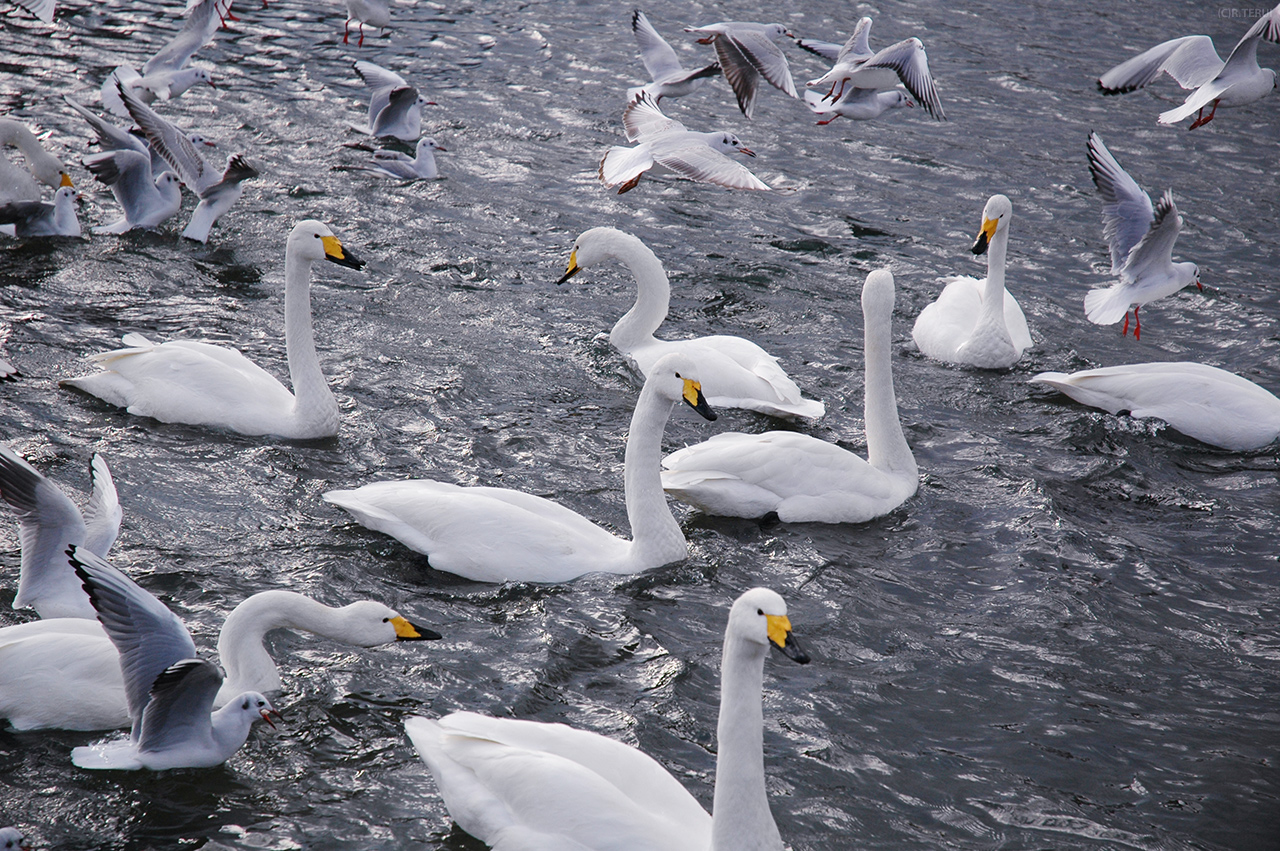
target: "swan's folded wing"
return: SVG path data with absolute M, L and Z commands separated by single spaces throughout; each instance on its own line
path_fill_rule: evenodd
M 1122 94 L 1144 87 L 1162 73 L 1168 73 L 1183 89 L 1194 89 L 1214 78 L 1225 65 L 1217 53 L 1209 36 L 1195 35 L 1168 40 L 1110 69 L 1098 78 L 1098 87 L 1107 94 Z

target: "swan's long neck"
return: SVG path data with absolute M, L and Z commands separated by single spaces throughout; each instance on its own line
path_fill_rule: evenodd
M 632 536 L 632 559 L 639 564 L 654 566 L 682 559 L 687 551 L 683 533 L 671 513 L 661 483 L 661 443 L 666 423 L 675 404 L 659 395 L 650 382 L 646 384 L 640 395 L 631 421 L 625 455 L 625 499 Z
M 637 283 L 637 300 L 630 310 L 613 326 L 610 336 L 611 344 L 620 351 L 629 351 L 653 342 L 654 334 L 666 317 L 669 309 L 670 290 L 669 281 L 661 263 L 653 252 L 637 240 L 622 243 L 614 247 L 614 256 L 629 267 Z
M 766 792 L 763 756 L 763 721 L 762 698 L 763 664 L 768 647 L 726 634 L 722 660 L 722 684 L 717 739 L 716 779 L 712 812 L 713 818 L 711 851 L 779 851 L 784 847 L 770 811 Z
M 290 375 L 295 400 L 294 414 L 300 422 L 312 424 L 336 424 L 339 414 L 337 404 L 322 372 L 314 342 L 310 296 L 310 277 L 312 261 L 302 258 L 292 251 L 287 251 L 285 277 L 285 336 Z
M 272 630 L 281 628 L 298 629 L 333 638 L 342 639 L 340 610 L 333 609 L 300 594 L 281 590 L 256 593 L 242 602 L 227 616 L 217 641 L 220 661 L 226 672 L 226 678 L 219 693 L 219 703 L 248 690 L 266 693 L 279 690 L 280 680 L 276 664 L 265 648 L 265 635 Z
M 892 368 L 891 316 L 877 317 L 864 317 L 865 375 L 864 398 L 864 413 L 869 463 L 878 469 L 888 472 L 910 471 L 913 476 L 917 474 L 917 466 L 909 446 L 902 431 L 893 383 Z
M 1002 228 L 998 228 L 995 235 L 990 242 L 987 254 L 988 266 L 986 282 L 983 295 L 983 306 L 974 333 L 975 337 L 988 328 L 994 328 L 1005 337 L 1009 337 L 1004 315 L 1005 271 L 1009 224 L 1007 222 Z

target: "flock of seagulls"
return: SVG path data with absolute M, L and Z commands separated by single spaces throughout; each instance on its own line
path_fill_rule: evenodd
M 899 421 L 891 358 L 895 279 L 887 268 L 870 272 L 862 289 L 867 458 L 794 430 L 722 434 L 662 457 L 663 431 L 680 403 L 715 421 L 715 408 L 740 408 L 787 420 L 814 420 L 826 413 L 823 401 L 807 397 L 774 356 L 740 336 L 658 339 L 671 289 L 662 262 L 640 239 L 612 227 L 595 227 L 576 238 L 561 285 L 597 263 L 621 262 L 636 280 L 636 302 L 611 330 L 609 340 L 643 378 L 627 436 L 623 485 L 631 537 L 622 537 L 552 500 L 511 489 L 422 480 L 375 482 L 325 493 L 323 499 L 427 557 L 433 567 L 479 581 L 565 582 L 590 572 L 634 573 L 685 559 L 686 541 L 665 497 L 669 494 L 710 514 L 797 522 L 860 523 L 896 510 L 916 493 L 920 473 Z M 18 455 L 0 446 L 0 495 L 18 519 L 23 554 L 15 608 L 33 608 L 40 619 L 0 629 L 0 715 L 17 729 L 129 730 L 128 735 L 73 749 L 70 760 L 80 768 L 129 770 L 219 766 L 241 748 L 257 721 L 272 725 L 281 678 L 262 641 L 269 630 L 289 627 L 363 647 L 441 637 L 373 600 L 335 609 L 285 589 L 255 593 L 227 616 L 217 646 L 221 666 L 201 656 L 186 626 L 167 606 L 107 561 L 123 514 L 106 460 L 94 456 L 91 496 L 84 510 Z M 804 664 L 780 595 L 757 587 L 732 603 L 725 632 L 714 814 L 710 815 L 654 760 L 617 742 L 572 728 L 458 712 L 440 719 L 410 718 L 405 727 L 460 827 L 495 848 L 566 849 L 615 848 L 782 848 L 765 793 L 761 731 L 763 663 L 770 646 Z M 629 89 L 621 123 L 629 146 L 610 146 L 597 167 L 602 185 L 628 193 L 656 165 L 693 181 L 748 191 L 771 189 L 732 156 L 755 156 L 733 132 L 690 130 L 658 106 L 723 75 L 747 120 L 755 110 L 762 82 L 806 104 L 824 125 L 838 117 L 867 121 L 918 103 L 934 120 L 947 120 L 922 42 L 913 37 L 873 51 L 866 17 L 843 44 L 799 38 L 781 24 L 726 22 L 686 28 L 717 60 L 690 71 L 640 10 L 630 22 L 650 83 Z M 97 371 L 60 382 L 143 418 L 294 439 L 331 437 L 340 431 L 340 413 L 315 350 L 310 293 L 311 270 L 321 260 L 359 270 L 363 262 L 321 221 L 297 222 L 285 245 L 285 336 L 291 389 L 230 346 L 125 334 L 123 348 L 91 356 Z M 212 143 L 164 118 L 155 108 L 214 77 L 191 60 L 231 15 L 231 0 L 191 0 L 183 29 L 138 71 L 121 64 L 101 86 L 102 109 L 134 125 L 126 128 L 67 98 L 67 105 L 90 125 L 102 149 L 83 163 L 115 195 L 123 214 L 94 234 L 159 227 L 180 210 L 182 185 L 200 200 L 182 236 L 203 243 L 258 171 L 238 152 L 217 168 L 200 153 Z M 1191 437 L 1234 451 L 1266 445 L 1280 433 L 1280 399 L 1238 375 L 1197 363 L 1149 363 L 1033 377 L 1088 406 L 1161 418 Z M 1116 284 L 1084 297 L 1089 322 L 1139 326 L 1138 308 L 1200 281 L 1196 264 L 1172 259 L 1182 220 L 1169 189 L 1152 201 L 1093 132 L 1086 147 Z M 987 255 L 987 277 L 953 277 L 913 323 L 912 338 L 925 357 L 983 369 L 1009 369 L 1033 343 L 1027 320 L 1004 279 L 1013 213 L 1009 198 L 997 193 L 987 201 L 972 252 Z M 1219 108 L 1255 102 L 1275 87 L 1275 73 L 1256 64 L 1260 42 L 1280 42 L 1279 6 L 1259 18 L 1223 63 L 1206 35 L 1172 39 L 1108 70 L 1097 81 L 1104 93 L 1131 92 L 1167 73 L 1192 94 L 1159 122 L 1207 124 Z M 0 146 L 21 152 L 21 166 L 0 155 L 0 221 L 21 238 L 81 235 L 67 168 L 19 121 L 2 118 Z M 362 134 L 417 144 L 415 156 L 379 150 L 363 169 L 401 180 L 437 178 L 436 140 L 422 135 L 423 95 L 399 74 L 368 61 L 356 62 L 371 99 Z M 833 64 L 798 93 L 783 46 L 789 41 Z M 348 0 L 349 27 L 389 27 L 387 2 Z M 51 21 L 54 3 L 23 0 L 24 8 Z M 12 364 L 0 360 L 0 381 L 19 377 Z M 6 827 L 0 839 L 20 847 L 21 833 Z

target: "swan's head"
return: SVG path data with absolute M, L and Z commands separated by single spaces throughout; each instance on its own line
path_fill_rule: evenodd
M 73 185 L 70 177 L 60 162 L 54 157 L 45 154 L 45 156 L 29 158 L 29 166 L 34 177 L 46 185 L 56 188 Z
M 861 299 L 864 315 L 869 316 L 891 316 L 895 299 L 895 287 L 893 275 L 888 269 L 879 269 L 871 272 L 867 277 L 863 287 Z
M 438 144 L 434 138 L 428 137 L 424 137 L 418 141 L 416 148 L 417 155 L 421 156 L 424 151 L 439 151 L 444 152 L 448 150 Z
M 618 259 L 638 250 L 649 251 L 638 238 L 612 227 L 596 227 L 583 232 L 576 240 L 571 252 L 566 273 L 556 283 L 562 284 L 574 276 L 584 268 L 609 259 Z
M 698 370 L 693 360 L 687 356 L 678 352 L 663 356 L 653 365 L 646 379 L 646 387 L 653 385 L 661 395 L 673 402 L 683 401 L 707 420 L 714 421 L 717 417 L 708 404 L 697 376 Z
M 310 261 L 325 260 L 359 270 L 365 263 L 347 249 L 325 224 L 314 220 L 305 220 L 296 225 L 290 235 L 287 246 L 287 254 L 291 254 Z
M 741 595 L 734 603 L 730 612 L 726 638 L 732 637 L 763 645 L 771 645 L 799 664 L 809 663 L 809 657 L 801 648 L 793 636 L 785 602 L 779 594 L 767 588 L 754 588 Z
M 255 723 L 260 719 L 264 721 L 274 729 L 275 725 L 271 719 L 271 715 L 283 720 L 282 715 L 276 710 L 265 696 L 258 692 L 248 691 L 240 695 L 228 706 L 233 707 L 236 712 L 250 717 L 250 723 Z
M 738 153 L 753 157 L 757 156 L 754 152 L 742 144 L 737 136 L 731 133 L 723 132 L 716 137 L 712 139 L 710 146 L 724 153 L 729 154 Z
M 0 828 L 0 851 L 27 851 L 30 847 L 26 842 L 25 836 L 17 828 L 11 827 Z
M 372 647 L 399 641 L 439 640 L 443 637 L 438 632 L 412 623 L 384 604 L 374 601 L 367 600 L 356 602 L 337 610 L 342 627 L 342 638 L 349 643 L 359 646 Z
M 985 253 L 999 231 L 1006 232 L 1011 218 L 1012 206 L 1008 198 L 1000 193 L 991 197 L 984 208 L 982 228 L 971 250 L 976 256 Z

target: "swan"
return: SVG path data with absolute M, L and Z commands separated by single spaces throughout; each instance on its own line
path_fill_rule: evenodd
M 0 497 L 12 508 L 18 520 L 21 551 L 19 589 L 12 608 L 32 607 L 43 618 L 96 619 L 96 613 L 64 555 L 70 545 L 82 546 L 96 555 L 105 557 L 118 535 L 122 513 L 113 479 L 105 459 L 96 453 L 91 462 L 91 494 L 83 514 L 63 491 L 7 447 L 0 446 Z
M 285 336 L 291 382 L 297 395 L 288 391 L 281 383 L 233 348 L 181 339 L 156 345 L 137 333 L 124 336 L 126 348 L 93 356 L 90 361 L 104 366 L 104 371 L 61 381 L 61 385 L 82 390 L 139 416 L 149 416 L 161 421 L 221 427 L 249 435 L 272 434 L 287 438 L 302 439 L 334 436 L 338 431 L 339 409 L 320 368 L 312 334 L 309 286 L 312 263 L 322 259 L 355 269 L 363 265 L 323 223 L 309 219 L 296 224 L 287 241 L 285 267 Z
M 631 420 L 625 455 L 624 489 L 632 540 L 620 538 L 560 504 L 515 490 L 487 487 L 463 487 L 431 480 L 387 481 L 322 494 L 325 500 L 350 512 L 361 525 L 393 536 L 414 551 L 428 555 L 432 567 L 478 581 L 566 582 L 589 572 L 634 573 L 682 560 L 687 552 L 685 539 L 667 504 L 659 478 L 662 432 L 676 402 L 683 401 L 708 420 L 716 418 L 704 398 L 694 360 L 675 352 L 660 359 L 645 382 Z
M 647 377 L 658 359 L 671 352 L 682 351 L 698 363 L 701 377 L 709 390 L 708 403 L 715 407 L 742 408 L 784 418 L 819 418 L 826 412 L 822 401 L 803 398 L 798 387 L 777 364 L 777 359 L 752 342 L 736 336 L 718 335 L 678 341 L 657 340 L 653 335 L 667 316 L 671 288 L 666 273 L 656 255 L 636 237 L 611 227 L 597 227 L 580 234 L 571 253 L 566 274 L 556 283 L 564 283 L 586 267 L 612 259 L 627 265 L 637 283 L 637 299 L 633 307 L 612 327 L 609 340 Z
M 99 621 L 56 617 L 0 628 L 0 718 L 7 718 L 14 729 L 106 730 L 129 726 L 131 717 L 119 654 Z M 359 647 L 373 647 L 400 641 L 440 639 L 438 632 L 413 624 L 382 603 L 364 599 L 336 609 L 293 591 L 269 590 L 254 594 L 235 607 L 222 624 L 217 644 L 219 658 L 227 674 L 212 704 L 219 708 L 246 690 L 270 694 L 282 689 L 278 668 L 266 649 L 265 636 L 274 629 L 295 629 Z
M 769 807 L 764 775 L 762 692 L 764 660 L 771 645 L 802 665 L 810 660 L 794 639 L 784 599 L 771 589 L 755 588 L 738 597 L 730 611 L 723 647 L 713 815 L 709 815 L 675 778 L 651 757 L 615 740 L 560 724 L 492 718 L 469 712 L 455 712 L 436 721 L 418 716 L 405 720 L 406 732 L 434 778 L 451 816 L 462 829 L 494 848 L 529 851 L 781 851 L 784 847 Z
M 707 441 L 678 451 L 664 458 L 663 487 L 669 494 L 710 514 L 754 518 L 775 512 L 783 522 L 864 522 L 894 510 L 918 490 L 918 468 L 901 429 L 893 385 L 891 362 L 891 321 L 894 302 L 894 279 L 888 270 L 876 270 L 867 277 L 862 294 L 865 335 L 865 413 L 868 460 L 831 443 L 797 432 L 773 431 L 762 434 L 721 433 Z
M 1280 433 L 1280 399 L 1255 383 L 1225 370 L 1195 362 L 1152 362 L 1085 370 L 1072 373 L 1046 372 L 1034 376 L 1030 381 L 1051 386 L 1080 403 L 1116 414 L 1124 410 L 1136 417 L 1158 417 L 1183 434 L 1214 446 L 1235 451 L 1258 449 L 1271 444 Z
M 921 352 L 930 358 L 991 369 L 1012 367 L 1032 342 L 1024 314 L 1017 302 L 1004 286 L 1006 254 L 1012 213 L 1011 203 L 1006 196 L 998 194 L 991 197 L 984 208 L 982 229 L 972 249 L 978 255 L 988 252 L 988 276 L 982 280 L 966 276 L 950 278 L 940 297 L 921 312 L 914 325 L 912 335 Z
M 0 156 L 0 203 L 24 201 L 40 201 L 41 190 L 36 181 L 56 189 L 73 184 L 65 168 L 58 159 L 44 150 L 38 138 L 24 125 L 14 119 L 0 118 L 0 147 L 15 147 L 23 154 L 27 168 L 21 168 L 4 156 Z

